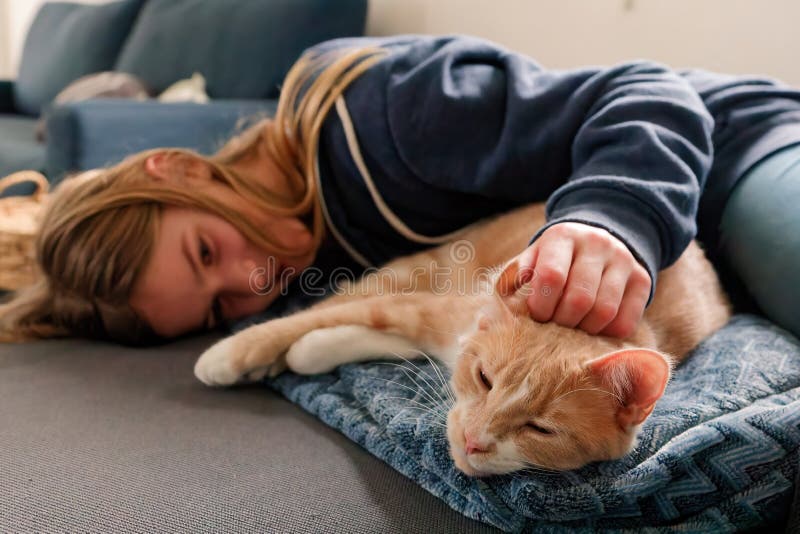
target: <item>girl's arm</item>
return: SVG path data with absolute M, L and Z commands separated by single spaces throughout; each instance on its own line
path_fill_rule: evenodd
M 513 206 L 547 199 L 547 225 L 532 232 L 532 243 L 552 234 L 553 226 L 567 221 L 592 228 L 571 239 L 596 239 L 599 234 L 613 236 L 597 254 L 605 255 L 622 242 L 630 253 L 629 272 L 639 262 L 651 279 L 642 307 L 654 290 L 657 272 L 675 262 L 697 232 L 695 220 L 700 192 L 711 163 L 713 122 L 700 98 L 684 78 L 660 64 L 642 61 L 605 68 L 596 67 L 572 70 L 546 70 L 527 57 L 482 40 L 465 37 L 404 37 L 380 40 L 348 40 L 347 45 L 378 44 L 389 48 L 392 53 L 364 74 L 348 91 L 347 100 L 363 144 L 385 141 L 370 131 L 369 121 L 386 122 L 397 153 L 415 178 L 442 189 L 478 195 Z M 559 297 L 569 294 L 571 269 L 562 273 L 566 279 Z
M 446 187 L 519 203 L 547 198 L 547 224 L 532 236 L 533 242 L 549 227 L 559 222 L 573 221 L 603 228 L 624 242 L 644 264 L 652 277 L 677 259 L 696 233 L 695 218 L 700 192 L 712 159 L 711 133 L 714 125 L 699 96 L 681 76 L 665 67 L 651 62 L 635 62 L 613 67 L 572 70 L 546 70 L 527 57 L 475 38 L 420 39 L 389 56 L 372 75 L 384 77 L 388 120 L 398 152 L 419 179 Z

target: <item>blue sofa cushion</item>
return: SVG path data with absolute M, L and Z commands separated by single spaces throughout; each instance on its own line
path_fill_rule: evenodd
M 366 12 L 366 0 L 233 0 L 210 2 L 206 0 L 150 0 L 142 10 L 138 21 L 121 53 L 115 69 L 133 74 L 144 80 L 152 90 L 160 92 L 177 80 L 190 77 L 194 72 L 201 72 L 207 80 L 207 91 L 212 98 L 248 99 L 277 97 L 280 83 L 291 65 L 304 49 L 320 41 L 338 37 L 363 34 Z
M 67 173 L 115 164 L 128 155 L 148 149 L 167 146 L 191 148 L 203 153 L 212 153 L 219 149 L 228 139 L 251 121 L 274 115 L 277 100 L 221 100 L 206 104 L 180 103 L 162 103 L 152 100 L 142 102 L 116 99 L 95 99 L 55 106 L 48 111 L 47 134 L 48 139 L 46 173 L 52 182 L 57 182 Z
M 22 170 L 42 170 L 45 163 L 45 146 L 37 142 L 35 135 L 36 119 L 17 115 L 6 115 L 0 114 L 0 163 L 0 177 Z M 25 183 L 13 186 L 0 195 L 5 197 L 9 194 L 28 194 L 33 191 L 34 185 Z
M 68 3 L 47 3 L 38 12 L 26 38 L 17 82 L 14 87 L 14 95 L 16 106 L 21 112 L 32 115 L 38 115 L 44 105 L 48 104 L 68 84 L 83 75 L 111 69 L 140 8 L 142 0 L 125 0 L 101 5 L 88 5 Z
M 783 532 L 781 525 L 787 521 L 796 478 L 800 475 L 800 340 L 762 318 L 750 315 L 735 315 L 730 323 L 700 344 L 680 367 L 643 427 L 635 450 L 621 460 L 592 463 L 578 470 L 549 473 L 534 469 L 505 476 L 470 478 L 454 468 L 441 418 L 451 405 L 442 382 L 449 376 L 446 368 L 429 361 L 344 364 L 329 374 L 302 376 L 287 372 L 266 383 L 464 514 L 509 532 L 677 532 Z M 276 307 L 233 325 L 234 330 L 300 309 L 311 303 L 309 287 L 300 285 Z

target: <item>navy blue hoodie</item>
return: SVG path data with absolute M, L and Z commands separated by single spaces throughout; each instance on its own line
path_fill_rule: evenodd
M 382 46 L 391 52 L 353 82 L 324 122 L 319 149 L 320 185 L 328 224 L 336 238 L 360 262 L 374 265 L 452 238 L 457 230 L 477 220 L 533 202 L 547 201 L 547 227 L 531 229 L 532 242 L 552 223 L 575 221 L 604 228 L 624 242 L 649 272 L 655 285 L 657 272 L 674 262 L 696 234 L 699 202 L 710 169 L 716 183 L 709 187 L 709 218 L 718 217 L 727 195 L 746 168 L 781 146 L 800 141 L 800 105 L 796 94 L 767 81 L 746 81 L 698 71 L 678 73 L 656 63 L 644 61 L 574 70 L 546 70 L 528 57 L 483 40 L 460 36 L 437 37 L 402 36 L 389 38 L 342 39 L 318 44 L 312 51 L 321 52 L 344 47 Z M 717 143 L 723 144 L 725 161 L 712 164 L 712 154 Z M 780 121 L 791 125 L 776 135 L 769 134 Z M 770 91 L 790 95 L 780 102 Z M 741 102 L 756 103 L 744 110 Z

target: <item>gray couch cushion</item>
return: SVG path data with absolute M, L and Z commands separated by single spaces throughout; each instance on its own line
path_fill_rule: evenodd
M 32 118 L 14 115 L 0 115 L 0 178 L 7 175 L 20 170 L 40 170 L 44 168 L 45 162 L 45 147 L 37 141 L 35 137 L 36 119 Z M 8 189 L 6 193 L 27 194 L 35 188 L 31 185 L 21 184 Z
M 115 69 L 133 74 L 143 79 L 152 90 L 160 92 L 177 80 L 190 77 L 196 71 L 206 77 L 208 94 L 213 98 L 273 98 L 278 96 L 280 83 L 291 65 L 303 50 L 320 41 L 343 36 L 362 35 L 366 14 L 366 0 L 232 0 L 218 1 L 196 0 L 149 0 L 145 6 L 121 53 Z
M 192 377 L 193 361 L 214 338 L 200 337 L 145 351 L 77 340 L 39 342 L 23 345 L 0 345 L 0 532 L 366 532 L 495 532 L 491 528 L 465 518 L 356 445 L 261 385 L 214 391 L 203 386 Z
M 26 37 L 17 82 L 14 87 L 15 106 L 21 111 L 31 115 L 38 115 L 44 105 L 48 104 L 67 84 L 84 75 L 111 69 L 139 10 L 142 0 L 124 0 L 101 5 L 89 5 L 55 2 L 45 4 L 37 14 Z

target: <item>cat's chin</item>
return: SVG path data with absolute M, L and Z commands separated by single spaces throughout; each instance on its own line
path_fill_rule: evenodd
M 456 467 L 467 476 L 479 478 L 492 476 L 496 473 L 487 472 L 476 469 L 470 463 L 465 455 L 451 449 L 451 456 L 453 459 Z

